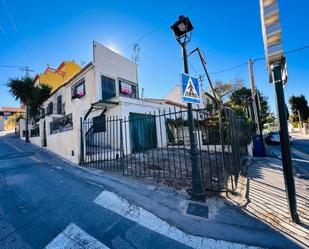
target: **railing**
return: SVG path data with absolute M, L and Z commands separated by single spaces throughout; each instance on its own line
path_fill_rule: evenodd
M 190 157 L 190 144 L 187 111 L 177 108 L 145 114 L 132 114 L 128 117 L 121 119 L 114 117 L 108 117 L 96 124 L 98 132 L 94 132 L 92 119 L 85 120 L 82 128 L 83 160 L 87 166 L 108 170 L 118 171 L 125 175 L 140 177 L 160 178 L 166 180 L 172 185 L 189 187 L 191 183 L 192 169 Z M 247 153 L 247 144 L 249 143 L 247 122 L 237 118 L 236 114 L 233 110 L 226 108 L 218 110 L 193 110 L 196 140 L 199 152 L 199 158 L 205 190 L 214 191 L 223 191 L 235 189 L 237 185 L 239 176 L 242 170 L 241 157 Z
M 30 130 L 30 137 L 36 137 L 40 136 L 40 131 L 39 126 L 37 127 L 35 127 Z
M 72 114 L 68 114 L 63 117 L 59 118 L 56 119 L 51 122 L 50 123 L 50 134 L 54 134 L 56 133 L 68 131 L 73 129 L 73 125 Z

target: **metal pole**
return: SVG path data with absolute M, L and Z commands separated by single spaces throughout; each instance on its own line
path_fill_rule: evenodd
M 81 116 L 80 121 L 80 147 L 81 145 L 80 150 L 80 158 L 79 163 L 81 166 L 84 162 L 84 140 L 83 125 L 83 120 Z
M 194 122 L 193 117 L 192 104 L 188 102 L 188 122 L 189 126 L 190 146 L 190 150 L 192 169 L 192 191 L 191 195 L 193 200 L 201 201 L 205 201 L 205 194 L 202 179 L 200 160 L 200 155 L 197 146 L 196 138 L 194 132 Z M 184 72 L 189 75 L 189 70 L 187 58 L 186 44 L 184 43 L 185 44 L 181 44 L 183 59 L 184 68 Z
M 288 130 L 287 121 L 286 107 L 285 103 L 281 70 L 281 62 L 271 65 L 273 82 L 275 87 L 276 103 L 278 119 L 279 119 L 279 127 L 280 141 L 282 161 L 286 192 L 287 197 L 288 201 L 288 206 L 291 219 L 293 222 L 298 223 L 300 222 L 297 212 L 296 193 L 295 189 L 294 176 L 292 164 L 290 147 Z

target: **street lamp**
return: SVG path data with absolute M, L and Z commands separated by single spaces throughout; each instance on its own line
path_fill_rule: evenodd
M 265 52 L 267 65 L 267 69 L 269 70 L 269 79 L 274 85 L 275 89 L 277 113 L 279 121 L 279 127 L 280 141 L 282 160 L 284 178 L 289 209 L 291 220 L 294 222 L 299 223 L 299 218 L 297 213 L 296 196 L 293 168 L 292 164 L 288 130 L 286 107 L 284 95 L 283 85 L 286 84 L 287 78 L 286 61 L 283 53 L 282 44 L 282 33 L 279 18 L 279 13 L 278 0 L 260 0 L 260 5 L 261 19 Z
M 191 195 L 193 200 L 205 201 L 205 195 L 204 188 L 202 180 L 201 166 L 200 161 L 200 155 L 197 146 L 196 138 L 194 132 L 194 124 L 193 117 L 192 104 L 188 102 L 188 119 L 190 142 L 190 155 L 192 167 L 192 191 Z M 184 73 L 189 75 L 189 69 L 188 64 L 186 47 L 191 37 L 193 27 L 188 17 L 181 15 L 177 21 L 171 26 L 175 36 L 181 47 L 183 59 Z

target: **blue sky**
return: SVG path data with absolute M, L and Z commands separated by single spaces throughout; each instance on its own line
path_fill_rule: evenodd
M 259 13 L 259 0 L 186 1 L 182 0 L 172 1 L 121 1 L 83 0 L 69 1 L 34 1 L 0 0 L 0 65 L 13 65 L 28 66 L 37 72 L 42 72 L 48 64 L 52 67 L 56 67 L 62 60 L 74 60 L 78 63 L 89 62 L 92 58 L 92 41 L 95 40 L 107 46 L 115 49 L 127 57 L 131 57 L 132 45 L 139 39 L 140 53 L 139 80 L 141 87 L 145 87 L 145 97 L 163 97 L 167 91 L 179 82 L 179 74 L 182 70 L 182 66 L 180 50 L 169 27 L 182 14 L 188 15 L 193 23 L 194 29 L 192 39 L 189 45 L 189 49 L 193 49 L 198 46 L 204 52 L 209 72 L 213 72 L 246 62 L 250 58 L 256 58 L 264 56 L 264 52 Z M 279 0 L 280 16 L 283 32 L 283 46 L 285 51 L 304 46 L 309 44 L 309 17 L 308 13 L 309 1 L 305 0 L 286 1 Z M 287 55 L 289 75 L 289 80 L 285 90 L 286 98 L 291 95 L 304 94 L 309 101 L 309 49 Z M 254 70 L 256 85 L 269 99 L 272 110 L 274 111 L 274 93 L 273 86 L 269 84 L 264 60 L 254 63 Z M 21 76 L 23 72 L 14 68 L 0 68 L 0 106 L 17 106 L 18 104 L 9 94 L 4 85 L 9 77 Z M 242 78 L 249 87 L 248 69 L 246 65 L 228 72 L 211 75 L 213 81 L 218 80 L 228 81 L 237 77 Z M 191 57 L 190 62 L 190 73 L 196 76 L 203 73 L 197 57 Z M 209 84 L 205 81 L 203 86 L 207 89 Z

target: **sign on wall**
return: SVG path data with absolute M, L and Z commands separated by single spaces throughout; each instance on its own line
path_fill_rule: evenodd
M 121 88 L 120 90 L 122 93 L 129 94 L 129 95 L 132 94 L 132 85 L 124 82 L 121 82 Z
M 183 102 L 190 103 L 200 103 L 200 90 L 199 86 L 198 79 L 186 74 L 182 73 L 181 77 L 182 83 L 182 98 Z
M 77 86 L 76 90 L 76 94 L 80 97 L 84 96 L 85 94 L 84 88 L 84 84 L 79 84 L 81 85 Z

